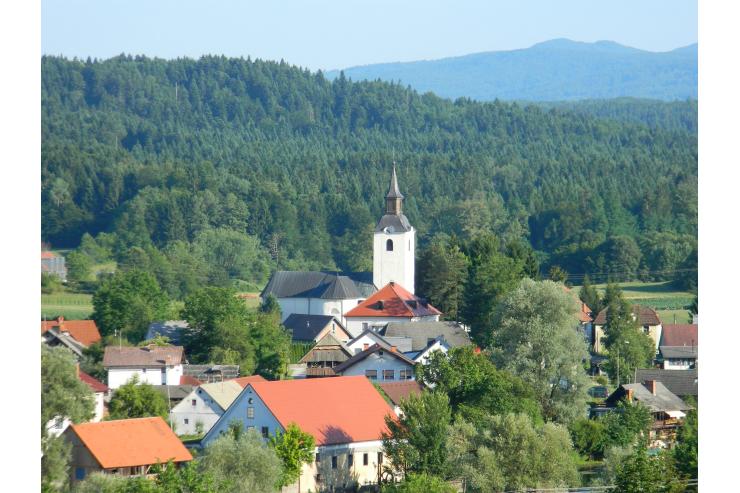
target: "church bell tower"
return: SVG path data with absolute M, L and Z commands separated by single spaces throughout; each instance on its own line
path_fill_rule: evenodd
M 381 289 L 390 282 L 394 282 L 400 285 L 413 294 L 415 287 L 415 230 L 410 224 L 402 210 L 404 196 L 400 192 L 394 163 L 388 192 L 385 199 L 386 203 L 385 212 L 375 228 L 373 246 L 373 282 L 377 289 Z

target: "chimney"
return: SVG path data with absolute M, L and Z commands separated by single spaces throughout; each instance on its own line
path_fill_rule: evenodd
M 645 382 L 645 384 L 648 389 L 653 395 L 657 395 L 657 388 L 656 381 L 654 380 L 649 380 Z
M 64 321 L 64 317 L 61 315 L 57 317 L 57 322 L 60 326 Z
M 390 351 L 393 352 L 397 352 L 397 347 L 394 345 L 393 345 L 390 347 Z
M 626 389 L 627 401 L 630 403 L 632 403 L 633 399 L 633 393 L 634 393 L 633 389 Z
M 369 348 L 369 344 L 368 343 L 364 343 L 363 346 L 363 351 L 368 349 Z

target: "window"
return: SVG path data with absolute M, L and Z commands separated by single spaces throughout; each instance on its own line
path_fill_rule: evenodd
M 366 466 L 368 465 L 369 461 L 369 455 L 368 453 L 364 453 L 363 456 L 363 465 Z
M 316 463 L 320 463 L 320 454 L 316 453 L 315 456 L 315 461 Z
M 249 397 L 248 400 L 248 404 L 253 404 L 254 400 L 252 397 Z
M 248 407 L 247 410 L 247 418 L 250 419 L 254 419 L 254 407 Z
M 348 468 L 351 468 L 353 465 L 353 454 L 351 453 L 349 453 L 347 459 Z
M 386 380 L 394 380 L 395 378 L 395 371 L 393 370 L 383 370 L 383 379 Z
M 373 380 L 377 380 L 377 370 L 366 370 L 365 372 L 365 376 L 370 379 Z
M 318 474 L 314 477 L 316 478 L 316 483 L 321 482 L 321 476 L 322 475 Z
M 194 406 L 196 406 L 196 399 L 192 399 L 191 401 L 191 405 Z
M 378 452 L 377 457 L 379 466 L 380 465 L 381 465 L 383 461 L 383 454 L 382 452 Z
M 337 456 L 332 456 L 332 469 L 337 469 Z
M 362 327 L 363 331 L 367 330 L 369 328 L 369 324 L 367 322 L 363 322 L 362 325 Z
M 183 420 L 185 425 L 189 424 L 189 420 L 188 418 L 184 418 L 184 420 Z
M 386 243 L 386 251 L 393 251 L 393 241 L 390 239 L 388 239 Z
M 75 479 L 79 481 L 83 480 L 85 477 L 85 469 L 81 467 L 77 467 L 76 469 L 75 467 Z
M 413 370 L 407 369 L 401 369 L 403 370 L 399 370 L 399 379 L 402 380 L 409 380 L 413 378 Z
M 263 438 L 268 438 L 269 434 L 269 429 L 267 426 L 263 426 L 261 429 L 261 431 Z

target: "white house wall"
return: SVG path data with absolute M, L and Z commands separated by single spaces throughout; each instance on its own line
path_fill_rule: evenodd
M 388 351 L 383 351 L 382 356 L 379 351 L 370 355 L 346 369 L 342 374 L 344 376 L 366 375 L 366 370 L 377 370 L 377 381 L 384 381 L 383 370 L 394 370 L 394 379 L 386 381 L 401 381 L 400 377 L 399 370 L 412 370 L 412 380 L 414 379 L 413 372 L 413 366 L 395 357 L 388 355 Z
M 275 435 L 276 430 L 282 433 L 284 429 L 251 386 L 249 384 L 215 424 L 201 442 L 203 446 L 206 446 L 223 434 L 229 433 L 229 426 L 232 421 L 240 421 L 243 425 L 245 431 L 252 428 L 261 433 L 262 427 L 267 427 L 269 435 Z M 254 408 L 254 418 L 248 418 L 248 408 Z M 251 404 L 248 399 L 252 399 Z
M 307 464 L 303 464 L 299 481 L 284 489 L 284 493 L 304 493 L 310 491 L 320 491 L 320 487 L 326 484 L 318 485 L 316 481 L 316 476 L 322 470 L 331 469 L 332 457 L 337 457 L 337 472 L 346 472 L 355 477 L 360 486 L 377 484 L 380 465 L 389 463 L 383 454 L 382 464 L 378 462 L 378 454 L 383 452 L 381 440 L 316 447 L 314 455 L 318 454 L 320 458 L 319 464 L 314 461 Z M 364 466 L 363 455 L 368 454 L 368 464 Z M 349 466 L 349 454 L 353 456 L 353 465 Z
M 183 375 L 183 369 L 182 365 L 176 365 L 172 367 L 167 367 L 165 381 L 163 381 L 161 368 L 112 368 L 108 369 L 108 388 L 115 389 L 127 383 L 134 375 L 138 375 L 140 383 L 147 383 L 153 385 L 179 385 L 181 376 Z
M 413 294 L 415 289 L 415 228 L 410 231 L 393 233 L 375 232 L 373 240 L 373 283 L 379 290 L 392 281 L 397 283 Z M 393 243 L 393 251 L 386 251 L 386 245 L 389 238 Z
M 198 387 L 189 394 L 173 408 L 170 414 L 171 420 L 175 425 L 175 431 L 177 435 L 193 435 L 197 433 L 196 426 L 199 421 L 203 424 L 203 428 L 202 432 L 207 433 L 219 419 L 224 412 L 221 408 L 202 388 Z

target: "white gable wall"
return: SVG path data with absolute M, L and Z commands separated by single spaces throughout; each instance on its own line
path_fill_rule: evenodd
M 277 430 L 282 433 L 284 429 L 273 415 L 269 409 L 254 390 L 251 385 L 248 385 L 235 400 L 229 408 L 213 426 L 201 442 L 204 447 L 223 434 L 229 433 L 229 424 L 233 421 L 240 421 L 243 425 L 245 431 L 253 428 L 260 434 L 262 427 L 267 427 L 269 435 L 274 435 Z M 248 418 L 248 408 L 254 408 L 254 418 Z
M 211 428 L 218 420 L 224 411 L 202 388 L 197 387 L 185 398 L 173 408 L 170 414 L 171 422 L 175 424 L 175 432 L 179 435 L 192 435 L 197 433 L 195 425 L 199 422 L 203 423 L 203 432 L 208 432 Z

